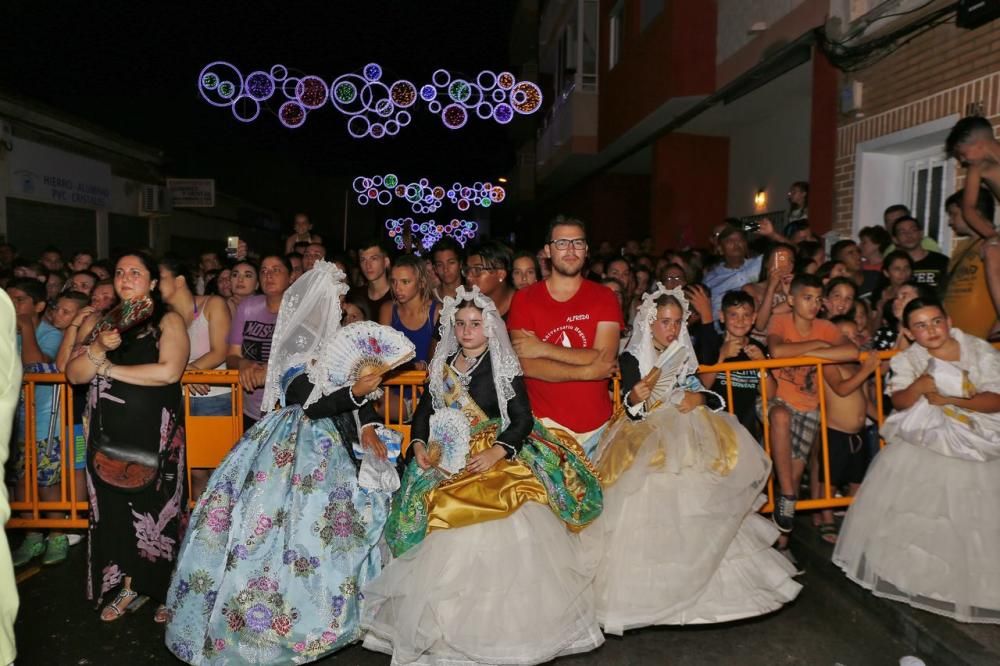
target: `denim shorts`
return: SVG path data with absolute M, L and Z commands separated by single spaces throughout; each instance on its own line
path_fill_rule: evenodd
M 218 395 L 203 397 L 196 397 L 192 396 L 190 399 L 190 416 L 230 416 L 232 413 L 232 397 L 230 392 Z

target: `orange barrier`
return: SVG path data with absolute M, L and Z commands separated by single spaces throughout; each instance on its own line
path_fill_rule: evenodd
M 78 474 L 70 473 L 71 465 L 62 464 L 58 500 L 40 501 L 37 479 L 36 446 L 39 433 L 33 418 L 28 418 L 26 426 L 25 483 L 23 495 L 11 497 L 12 516 L 6 527 L 49 528 L 82 528 L 87 526 L 87 504 Z M 188 483 L 191 468 L 215 468 L 243 433 L 242 414 L 243 391 L 239 388 L 237 371 L 187 371 L 182 380 L 182 385 L 199 384 L 232 386 L 232 416 L 212 417 L 190 415 L 190 389 L 185 388 L 184 404 L 187 444 Z M 385 381 L 386 390 L 381 405 L 384 424 L 404 435 L 404 451 L 409 442 L 410 426 L 406 423 L 422 393 L 426 375 L 422 370 L 398 373 Z M 767 372 L 776 368 L 814 366 L 821 378 L 823 366 L 831 362 L 811 358 L 771 359 L 700 366 L 699 373 L 719 372 L 727 374 L 727 393 L 725 397 L 730 413 L 734 412 L 731 373 L 740 370 L 756 370 L 761 372 L 761 395 L 763 419 L 763 447 L 770 454 L 770 428 L 768 412 Z M 74 444 L 73 395 L 62 374 L 29 374 L 24 375 L 25 413 L 33 417 L 36 385 L 51 385 L 59 387 L 55 401 L 61 418 L 59 437 L 63 462 L 75 459 L 70 453 Z M 823 497 L 797 501 L 797 509 L 822 509 L 848 506 L 852 498 L 834 496 L 829 475 L 829 448 L 826 429 L 825 382 L 817 383 L 820 406 L 819 452 L 823 466 Z M 884 420 L 882 367 L 874 372 L 875 395 L 879 426 Z M 774 479 L 773 474 L 767 487 L 768 501 L 761 512 L 773 511 Z M 615 376 L 610 383 L 617 408 L 619 401 L 619 377 Z M 892 358 L 894 352 L 875 352 L 883 361 Z M 43 517 L 47 511 L 67 514 L 62 518 Z

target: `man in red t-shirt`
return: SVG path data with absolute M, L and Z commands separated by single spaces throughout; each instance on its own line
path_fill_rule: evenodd
M 623 321 L 619 304 L 613 293 L 601 285 L 584 279 L 582 274 L 587 252 L 586 230 L 583 221 L 558 216 L 550 225 L 544 252 L 553 267 L 549 277 L 517 292 L 514 297 L 508 315 L 508 325 L 513 345 L 520 358 L 533 413 L 547 426 L 565 430 L 577 439 L 589 456 L 596 447 L 600 432 L 611 417 L 612 405 L 607 380 L 617 367 L 617 353 Z

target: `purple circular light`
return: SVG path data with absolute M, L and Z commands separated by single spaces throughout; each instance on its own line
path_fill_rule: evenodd
M 476 114 L 479 119 L 483 120 L 487 120 L 492 116 L 493 112 L 493 105 L 487 102 L 481 102 L 476 108 Z
M 198 85 L 199 93 L 206 102 L 218 107 L 225 107 L 230 105 L 233 99 L 239 98 L 243 92 L 243 77 L 240 71 L 232 64 L 224 61 L 215 61 L 203 68 L 198 77 Z M 220 88 L 224 82 L 228 83 L 230 92 L 224 95 Z
M 404 127 L 410 123 L 411 119 L 410 113 L 406 111 L 399 111 L 396 116 L 396 121 L 399 125 L 399 127 Z
M 510 105 L 505 103 L 499 103 L 494 109 L 493 116 L 495 121 L 501 124 L 508 124 L 513 119 L 514 111 Z
M 431 101 L 428 105 L 428 109 L 430 112 L 435 114 L 440 113 L 441 109 L 441 103 L 435 100 L 436 101 Z
M 489 90 L 495 87 L 497 82 L 497 78 L 495 74 L 487 69 L 479 73 L 476 80 L 479 87 L 484 90 Z
M 432 81 L 436 87 L 444 87 L 448 85 L 451 80 L 451 73 L 443 69 L 437 69 L 432 76 Z
M 398 122 L 394 120 L 388 120 L 384 123 L 386 135 L 394 136 L 398 134 L 400 127 Z
M 375 113 L 384 118 L 388 118 L 394 112 L 394 104 L 388 99 L 379 99 L 375 105 Z
M 506 98 L 506 95 L 504 91 L 499 89 L 497 89 L 492 92 L 492 98 L 494 102 L 499 103 L 504 102 Z
M 357 198 L 358 203 L 363 206 L 368 204 L 369 203 L 369 199 L 367 195 L 365 194 L 360 194 Z
M 282 83 L 281 90 L 283 95 L 290 100 L 296 100 L 297 93 L 296 92 L 299 81 L 298 77 L 287 77 Z
M 387 190 L 383 190 L 378 193 L 377 202 L 381 205 L 385 206 L 391 203 L 392 198 L 392 194 Z
M 348 133 L 354 138 L 362 138 L 368 135 L 371 125 L 367 118 L 362 115 L 353 115 L 348 119 L 347 126 Z
M 368 179 L 363 177 L 358 176 L 353 180 L 352 185 L 354 191 L 359 193 L 367 190 L 369 186 Z
M 248 95 L 243 95 L 234 101 L 231 108 L 234 116 L 242 122 L 248 123 L 253 121 L 259 116 L 260 110 L 260 103 Z
M 301 126 L 305 121 L 307 113 L 305 108 L 299 103 L 294 101 L 287 101 L 280 106 L 278 112 L 278 116 L 281 123 L 288 128 L 296 128 Z
M 373 82 L 365 85 L 360 91 L 359 99 L 365 110 L 377 113 L 378 104 L 383 100 L 389 101 L 389 88 L 380 82 Z
M 370 63 L 364 67 L 364 77 L 370 81 L 378 81 L 382 75 L 382 68 L 376 63 Z
M 276 64 L 270 68 L 270 76 L 274 79 L 280 81 L 287 77 L 287 68 L 280 64 Z
M 268 73 L 261 71 L 256 71 L 249 74 L 245 82 L 246 88 L 246 95 L 259 102 L 268 99 L 273 95 L 275 88 L 275 84 L 273 79 Z
M 420 90 L 420 97 L 425 101 L 431 101 L 435 99 L 437 95 L 437 91 L 434 86 L 428 85 L 424 85 Z
M 328 89 L 326 83 L 318 77 L 310 75 L 302 78 L 296 85 L 296 98 L 304 106 L 309 109 L 316 109 L 325 104 L 328 98 Z

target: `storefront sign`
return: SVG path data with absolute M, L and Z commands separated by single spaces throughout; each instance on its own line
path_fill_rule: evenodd
M 166 179 L 166 188 L 170 195 L 173 208 L 190 207 L 215 207 L 215 179 Z
M 12 149 L 7 158 L 10 171 L 10 185 L 9 196 L 46 202 L 61 205 L 97 209 L 109 209 L 111 201 L 111 169 L 109 164 L 15 137 Z

